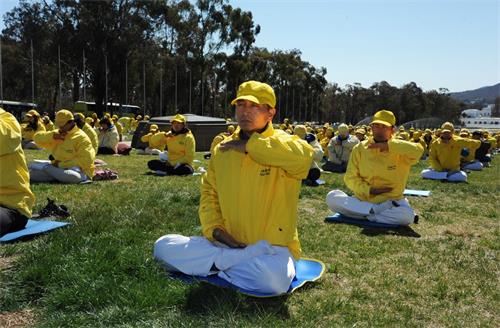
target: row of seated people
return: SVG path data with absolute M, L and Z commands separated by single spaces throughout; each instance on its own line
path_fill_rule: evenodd
M 311 137 L 300 126 L 294 135 L 273 128 L 272 120 L 276 112 L 276 98 L 273 89 L 267 84 L 255 81 L 248 81 L 239 86 L 237 96 L 231 103 L 235 108 L 238 127 L 234 133 L 214 148 L 207 173 L 202 176 L 199 215 L 203 236 L 188 237 L 174 234 L 164 235 L 156 241 L 153 254 L 167 269 L 194 275 L 205 275 L 215 274 L 235 285 L 252 291 L 280 293 L 286 292 L 295 275 L 295 264 L 302 254 L 297 230 L 298 204 L 301 181 L 307 178 L 312 168 L 315 152 Z M 414 221 L 414 211 L 403 195 L 411 166 L 419 162 L 425 148 L 419 143 L 413 143 L 394 137 L 396 118 L 390 110 L 379 110 L 370 125 L 371 135 L 353 147 L 344 177 L 345 184 L 352 192 L 352 197 L 340 190 L 333 190 L 326 196 L 326 203 L 333 211 L 378 222 L 407 225 Z M 4 160 L 13 163 L 2 171 L 2 180 L 13 186 L 12 198 L 1 197 L 1 227 L 17 225 L 12 218 L 18 215 L 29 217 L 34 197 L 29 189 L 28 171 L 21 146 L 20 129 L 4 111 L 0 110 L 0 134 L 3 150 L 0 159 L 3 168 Z M 92 165 L 93 148 L 89 138 L 76 126 L 72 112 L 62 110 L 56 114 L 55 123 L 59 130 L 41 134 L 40 142 L 49 147 L 55 159 L 49 164 L 58 168 L 80 167 L 85 175 L 91 174 L 79 165 Z M 82 145 L 90 155 L 69 159 L 70 148 L 57 148 L 66 142 Z M 178 117 L 179 129 L 171 134 L 184 132 L 186 127 Z M 14 176 L 11 171 L 22 172 Z M 10 175 L 8 179 L 3 179 L 3 175 Z M 1 192 L 7 189 L 2 184 Z M 0 230 L 1 235 L 8 230 Z

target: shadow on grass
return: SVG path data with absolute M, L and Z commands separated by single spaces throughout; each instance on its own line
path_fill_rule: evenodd
M 184 311 L 191 315 L 204 316 L 202 315 L 221 313 L 219 314 L 236 313 L 239 315 L 250 317 L 275 316 L 281 319 L 287 319 L 291 317 L 286 302 L 290 295 L 286 295 L 270 298 L 255 298 L 244 295 L 230 289 L 218 287 L 204 282 L 202 282 L 189 289 L 184 306 Z
M 405 226 L 406 227 L 390 228 L 378 228 L 366 227 L 362 229 L 361 234 L 363 234 L 367 236 L 390 235 L 402 236 L 405 237 L 420 238 L 421 236 L 419 233 L 415 232 L 412 228 Z

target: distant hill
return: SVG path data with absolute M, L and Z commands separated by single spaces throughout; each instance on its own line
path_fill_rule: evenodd
M 451 97 L 457 100 L 465 102 L 481 102 L 494 103 L 496 97 L 500 95 L 500 83 L 492 86 L 483 87 L 473 90 L 466 91 L 460 92 L 450 93 Z

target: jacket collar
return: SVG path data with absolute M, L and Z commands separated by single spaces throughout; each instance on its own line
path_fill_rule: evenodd
M 274 129 L 272 123 L 273 122 L 268 122 L 267 126 L 266 127 L 263 132 L 259 133 L 264 137 L 269 137 L 274 135 Z M 241 139 L 240 135 L 241 131 L 240 127 L 238 126 L 235 131 L 233 135 L 235 139 Z

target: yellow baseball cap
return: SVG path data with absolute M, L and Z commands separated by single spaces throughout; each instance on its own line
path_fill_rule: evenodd
M 186 119 L 185 116 L 184 116 L 180 114 L 176 114 L 171 120 L 171 122 L 175 122 L 184 123 L 184 124 L 186 123 Z
M 446 122 L 444 123 L 443 123 L 441 127 L 441 131 L 442 133 L 445 132 L 454 132 L 454 125 L 450 122 Z
M 63 109 L 61 110 L 60 110 L 56 113 L 55 118 L 54 124 L 59 128 L 65 125 L 68 121 L 73 120 L 74 120 L 74 116 L 73 115 L 69 110 Z
M 151 126 L 150 124 L 149 131 L 151 132 L 155 131 L 154 132 L 158 131 L 158 125 L 154 124 L 152 124 Z
M 256 81 L 247 81 L 240 85 L 237 92 L 237 96 L 231 103 L 232 106 L 239 100 L 248 100 L 258 104 L 266 104 L 274 108 L 276 104 L 276 99 L 274 91 L 272 87 L 268 84 Z
M 385 125 L 386 126 L 394 126 L 396 122 L 396 119 L 394 115 L 391 111 L 385 110 L 380 110 L 374 114 L 373 119 L 371 123 L 372 124 L 376 123 Z

